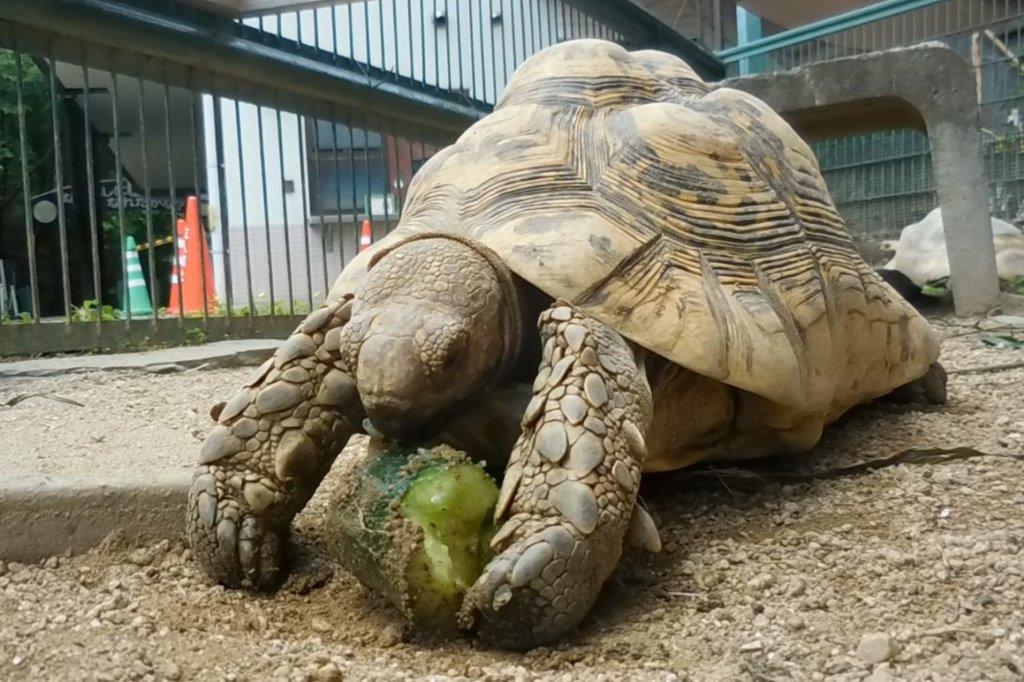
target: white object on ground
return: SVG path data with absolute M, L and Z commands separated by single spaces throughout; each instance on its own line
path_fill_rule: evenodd
M 928 282 L 949 276 L 950 272 L 948 263 L 941 209 L 936 207 L 920 221 L 904 227 L 894 248 L 895 255 L 884 268 L 902 271 L 917 285 L 922 286 Z M 1012 280 L 1019 276 L 1024 276 L 1024 235 L 1012 224 L 997 218 L 992 218 L 992 230 L 996 253 L 997 271 L 1001 280 Z

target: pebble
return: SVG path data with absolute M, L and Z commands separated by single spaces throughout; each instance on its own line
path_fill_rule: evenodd
M 865 663 L 874 664 L 890 660 L 899 650 L 898 644 L 888 634 L 876 632 L 874 633 L 867 633 L 862 636 L 857 647 L 857 654 Z

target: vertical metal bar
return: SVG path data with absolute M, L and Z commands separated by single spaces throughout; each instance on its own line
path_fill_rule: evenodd
M 451 51 L 451 33 L 452 21 L 449 9 L 449 0 L 444 0 L 445 6 L 445 26 L 444 30 L 447 55 L 446 90 L 453 90 Z
M 477 61 L 475 58 L 475 44 L 474 40 L 475 36 L 474 11 L 473 12 L 474 2 L 471 0 L 468 6 L 469 18 L 469 44 L 471 81 L 469 93 L 471 99 L 477 99 L 475 94 L 476 86 L 476 67 Z M 481 60 L 481 70 L 484 64 Z M 485 96 L 478 98 L 484 100 Z
M 378 28 L 380 48 L 380 67 L 382 71 L 387 71 L 386 56 L 386 45 L 384 19 L 384 0 L 377 0 L 378 16 Z
M 525 61 L 528 56 L 528 49 L 526 39 L 526 15 L 523 0 L 518 0 L 519 7 L 520 31 L 520 42 L 522 50 L 522 61 Z M 517 69 L 521 61 L 517 61 L 515 65 Z
M 458 54 L 457 58 L 459 74 L 459 90 L 462 91 L 466 90 L 465 83 L 464 65 L 465 59 L 462 45 L 461 0 L 455 0 L 456 14 L 455 13 L 456 33 L 456 43 Z
M 168 168 L 168 189 L 170 198 L 171 216 L 171 227 L 172 243 L 174 251 L 174 261 L 179 282 L 177 300 L 178 298 L 179 320 L 184 320 L 183 288 L 184 282 L 179 250 L 180 246 L 177 231 L 177 198 L 174 177 L 173 154 L 171 139 L 171 125 L 169 107 L 169 85 L 165 82 L 162 89 L 162 102 L 164 110 L 164 121 L 166 137 L 166 149 Z
M 360 229 L 357 211 L 358 204 L 355 160 L 354 143 L 354 134 L 351 115 L 346 118 L 346 126 L 348 133 L 348 139 L 349 161 L 351 172 L 352 202 L 354 237 L 354 256 L 358 255 L 360 246 Z M 337 138 L 334 140 L 336 145 Z
M 399 76 L 401 71 L 400 66 L 399 48 L 398 11 L 397 0 L 392 0 L 392 20 L 395 57 L 395 67 L 394 67 L 396 78 Z M 410 38 L 410 52 L 411 50 L 411 36 Z M 411 61 L 410 63 L 410 69 L 412 68 Z
M 418 0 L 417 5 L 417 13 L 419 18 L 420 30 L 421 74 L 420 78 L 422 82 L 427 83 L 427 67 L 426 60 L 427 56 L 426 37 L 426 20 L 424 14 L 424 0 Z M 412 27 L 410 23 L 410 37 L 412 33 Z
M 529 19 L 530 33 L 529 40 L 531 48 L 531 54 L 538 52 L 534 7 L 536 0 L 531 0 L 527 3 L 527 7 L 529 15 Z
M 157 305 L 157 247 L 153 235 L 153 212 L 152 191 L 150 187 L 150 155 L 145 137 L 145 82 L 139 77 L 134 78 L 138 83 L 138 136 L 142 146 L 142 189 L 145 200 L 145 241 L 151 244 L 147 254 L 150 261 L 150 295 L 153 300 L 153 310 L 157 310 L 161 307 Z M 153 327 L 157 328 L 157 319 L 159 315 L 155 312 L 153 316 Z
M 508 63 L 508 50 L 505 35 L 505 30 L 509 22 L 505 20 L 507 15 L 504 9 L 504 4 L 505 0 L 498 0 L 502 7 L 502 20 L 500 28 L 501 32 L 502 69 L 502 90 L 506 86 L 509 78 Z M 514 51 L 514 42 L 513 49 Z
M 338 124 L 333 118 L 330 122 L 332 130 L 333 148 L 332 146 L 336 181 L 335 183 L 339 249 L 340 269 L 344 269 L 346 262 L 344 256 L 345 256 L 341 196 L 341 178 L 337 130 Z M 353 182 L 353 207 L 355 204 L 355 191 Z M 354 180 L 354 173 L 350 173 L 351 176 Z
M 305 260 L 307 288 L 307 299 L 312 310 L 314 306 L 312 284 L 312 277 L 309 232 L 310 232 L 309 209 L 307 198 L 307 173 L 305 160 L 308 156 L 302 153 L 304 149 L 301 118 L 297 112 L 295 116 L 296 124 L 296 140 L 299 153 L 300 183 L 299 192 L 301 196 L 303 232 L 305 253 Z
M 213 101 L 213 109 L 214 119 L 213 123 L 217 173 L 216 178 L 220 200 L 220 221 L 222 233 L 222 250 L 225 255 L 223 261 L 225 285 L 225 300 L 226 313 L 228 318 L 232 317 L 233 297 L 233 287 L 231 263 L 230 234 L 228 203 L 226 197 L 226 174 L 223 137 L 222 102 L 221 97 L 215 95 Z
M 109 71 L 112 83 L 112 120 L 116 194 L 117 199 L 119 234 L 122 271 L 122 287 L 126 317 L 126 327 L 130 326 L 132 318 L 131 306 L 129 302 L 128 273 L 125 221 L 123 186 L 123 173 L 121 159 L 121 136 L 119 114 L 119 100 L 118 77 L 112 68 Z
M 260 155 L 260 161 L 265 231 L 265 237 L 268 273 L 270 316 L 276 315 L 274 284 L 274 272 L 272 256 L 273 250 L 271 239 L 270 224 L 268 177 L 266 167 L 265 142 L 262 109 L 262 105 L 255 105 L 257 117 Z
M 431 24 L 433 32 L 434 58 L 434 84 L 436 88 L 440 89 L 439 65 L 440 64 L 439 49 L 438 32 L 436 26 L 437 0 L 432 0 L 432 7 Z
M 240 108 L 237 91 L 236 98 L 233 102 L 236 136 L 239 170 L 239 182 L 242 226 L 243 230 L 243 241 L 246 266 L 246 287 L 249 306 L 250 316 L 257 314 L 253 291 L 251 271 L 252 267 L 247 202 L 245 172 L 245 166 L 242 136 L 242 128 L 240 114 Z M 262 145 L 262 138 L 259 143 Z M 205 275 L 202 280 L 205 282 Z
M 289 314 L 294 316 L 294 300 L 293 281 L 291 267 L 289 225 L 287 206 L 287 194 L 285 190 L 285 172 L 283 138 L 283 132 L 281 120 L 280 102 L 275 108 L 276 130 L 278 145 L 280 179 L 281 185 L 283 238 L 285 250 L 287 286 L 288 286 Z
M 488 15 L 487 24 L 489 32 L 489 41 L 491 56 L 491 70 L 493 102 L 496 103 L 498 99 L 498 83 L 497 70 L 496 47 L 496 38 L 494 28 L 494 0 L 488 0 Z
M 366 177 L 365 209 L 367 217 L 370 221 L 371 225 L 371 232 L 373 229 L 372 192 L 369 153 L 369 129 L 363 128 L 363 146 L 364 166 Z
M 379 134 L 381 142 L 380 147 L 380 163 L 384 188 L 382 199 L 384 215 L 385 229 L 385 234 L 387 234 L 392 230 L 390 215 L 389 202 L 388 200 L 393 186 L 391 181 L 390 170 L 389 143 L 394 140 L 390 133 L 381 130 Z
M 368 66 L 372 66 L 372 57 L 370 31 L 370 22 L 369 1 L 363 3 L 365 45 L 366 63 Z
M 323 292 L 325 299 L 329 286 L 329 280 L 327 258 L 327 226 L 323 195 L 323 180 L 320 167 L 320 148 L 319 141 L 320 119 L 313 118 L 312 135 L 306 134 L 307 141 L 312 139 L 312 149 L 307 149 L 307 158 L 311 156 L 314 163 L 314 176 L 309 183 L 308 188 L 316 187 L 316 195 L 320 224 L 321 258 L 323 281 Z
M 407 0 L 406 4 L 407 22 L 407 34 L 409 54 L 409 73 L 411 78 L 416 79 L 415 56 L 415 45 L 413 37 L 413 13 L 412 0 Z
M 56 190 L 56 201 L 58 212 L 58 221 L 63 295 L 66 320 L 70 325 L 71 319 L 70 285 L 66 221 L 64 202 L 64 184 L 61 139 L 61 126 L 56 89 L 56 63 L 51 43 L 48 58 L 49 80 L 49 92 L 53 135 L 54 157 L 55 164 L 54 175 Z
M 338 56 L 341 54 L 338 42 L 337 19 L 336 5 L 331 5 L 330 10 L 331 28 L 333 56 L 333 60 L 336 61 Z
M 23 209 L 25 224 L 26 254 L 28 262 L 32 317 L 34 323 L 40 323 L 40 310 L 36 250 L 34 225 L 31 207 L 31 192 L 28 165 L 28 156 L 29 152 L 23 90 L 24 84 L 24 75 L 20 45 L 16 40 L 14 50 L 16 76 L 15 80 L 18 120 Z
M 194 194 L 200 205 L 200 223 L 199 228 L 200 234 L 205 243 L 209 243 L 206 227 L 202 218 L 202 196 L 199 172 L 199 161 L 200 151 L 196 111 L 200 101 L 195 91 L 191 91 L 191 100 L 189 110 L 189 119 L 192 155 L 193 188 Z M 207 249 L 203 247 L 200 251 L 201 277 L 203 301 L 203 320 L 208 322 L 210 294 L 208 290 L 206 275 L 207 267 Z M 246 255 L 246 273 L 248 285 L 250 311 L 253 305 L 249 255 L 247 250 Z M 246 240 L 248 240 L 248 227 L 246 222 L 244 226 Z M 244 179 L 242 183 L 244 188 Z
M 81 69 L 83 78 L 83 107 L 86 165 L 86 172 L 90 233 L 90 241 L 92 261 L 93 287 L 97 310 L 97 326 L 102 326 L 102 308 L 103 304 L 96 200 L 96 192 L 94 172 L 94 160 L 92 142 L 92 129 L 90 99 L 91 95 L 88 62 L 83 50 Z
M 321 51 L 319 24 L 319 14 L 320 8 L 314 7 L 312 10 L 314 41 L 313 47 L 318 51 Z
M 352 7 L 352 3 L 347 3 L 346 7 L 347 9 L 347 21 L 348 43 L 348 56 L 355 61 L 354 36 L 354 27 Z

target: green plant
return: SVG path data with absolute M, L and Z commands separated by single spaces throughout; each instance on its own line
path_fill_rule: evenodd
M 200 327 L 190 327 L 185 330 L 185 341 L 187 345 L 200 345 L 206 342 L 206 333 L 204 329 Z
M 110 305 L 106 304 L 100 306 L 96 300 L 88 299 L 83 301 L 82 307 L 72 306 L 72 313 L 71 317 L 73 321 L 82 322 L 110 321 L 114 321 L 122 319 L 122 312 Z
M 32 316 L 28 311 L 23 311 L 16 317 L 12 317 L 6 314 L 0 316 L 0 323 L 7 324 L 24 324 L 33 322 Z
M 921 289 L 922 294 L 933 297 L 940 298 L 947 296 L 950 292 L 950 287 L 949 276 L 926 282 Z

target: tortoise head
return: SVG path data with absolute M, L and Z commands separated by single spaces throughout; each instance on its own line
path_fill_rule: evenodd
M 520 330 L 518 304 L 510 272 L 493 251 L 459 237 L 432 235 L 407 240 L 374 255 L 355 301 L 351 320 L 342 335 L 340 352 L 355 374 L 359 394 L 371 424 L 389 438 L 409 439 L 427 436 L 504 374 L 516 356 Z

